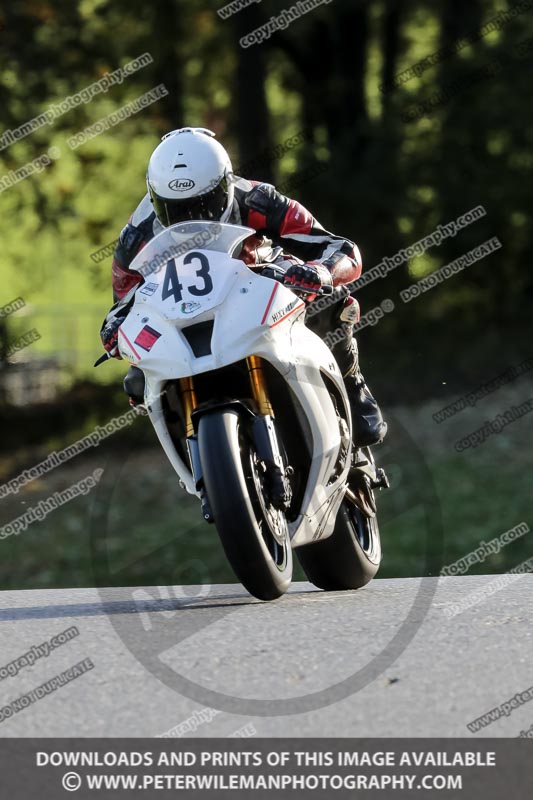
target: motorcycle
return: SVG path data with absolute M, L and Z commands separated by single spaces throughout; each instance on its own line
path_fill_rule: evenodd
M 134 294 L 132 307 L 118 331 L 118 349 L 123 359 L 141 369 L 145 377 L 145 407 L 158 438 L 179 479 L 180 486 L 200 499 L 204 520 L 214 524 L 235 575 L 251 595 L 268 602 L 285 594 L 292 580 L 294 550 L 309 580 L 323 590 L 352 590 L 364 586 L 376 574 L 382 557 L 374 491 L 388 485 L 384 471 L 376 467 L 369 447 L 352 453 L 350 408 L 340 370 L 328 346 L 305 325 L 305 294 L 287 288 L 277 278 L 254 272 L 236 257 L 244 240 L 255 232 L 248 227 L 203 221 L 177 223 L 157 235 L 139 252 L 129 268 L 144 275 L 145 282 Z

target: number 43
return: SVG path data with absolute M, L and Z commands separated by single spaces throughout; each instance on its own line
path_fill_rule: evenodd
M 187 287 L 188 292 L 194 296 L 203 296 L 209 294 L 213 288 L 212 280 L 209 272 L 210 266 L 207 257 L 202 253 L 198 253 L 190 252 L 184 259 L 184 264 L 189 264 L 196 260 L 200 261 L 200 266 L 196 273 L 196 277 L 203 279 L 203 285 L 199 287 L 194 285 Z M 173 259 L 168 262 L 166 269 L 165 277 L 162 289 L 162 299 L 165 300 L 171 297 L 176 303 L 182 300 L 182 294 L 183 286 L 180 282 L 177 272 L 175 260 Z

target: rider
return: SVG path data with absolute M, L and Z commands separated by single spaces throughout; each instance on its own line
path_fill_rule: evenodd
M 283 275 L 283 282 L 294 289 L 320 290 L 322 286 L 339 287 L 358 278 L 362 268 L 359 250 L 351 241 L 327 232 L 301 204 L 280 194 L 273 185 L 234 176 L 228 154 L 211 131 L 203 128 L 182 128 L 166 134 L 150 158 L 147 173 L 147 192 L 120 234 L 112 265 L 113 298 L 115 302 L 101 329 L 102 343 L 109 354 L 120 358 L 117 347 L 118 329 L 132 305 L 135 289 L 144 282 L 141 273 L 128 269 L 141 247 L 166 227 L 185 220 L 211 220 L 248 226 L 257 232 L 245 240 L 239 256 L 249 267 Z M 354 442 L 358 447 L 382 442 L 387 429 L 379 408 L 360 371 L 357 343 L 353 336 L 353 323 L 359 320 L 358 301 L 340 290 L 341 296 L 309 320 L 308 324 L 322 337 L 334 329 L 336 342 L 331 348 L 343 376 L 351 408 Z M 134 407 L 144 402 L 144 375 L 138 368 L 131 366 L 123 383 Z

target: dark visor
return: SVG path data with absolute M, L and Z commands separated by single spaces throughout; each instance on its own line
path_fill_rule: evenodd
M 166 227 L 183 221 L 194 220 L 220 220 L 226 208 L 228 194 L 226 181 L 224 178 L 212 191 L 192 198 L 180 200 L 161 198 L 151 190 L 151 197 L 155 212 L 161 223 Z

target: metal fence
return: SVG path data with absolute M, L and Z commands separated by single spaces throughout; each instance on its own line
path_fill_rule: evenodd
M 99 333 L 103 318 L 107 310 L 100 305 L 78 304 L 46 306 L 31 306 L 24 318 L 25 329 L 35 328 L 41 336 L 40 340 L 30 347 L 26 356 L 35 355 L 55 358 L 62 365 L 77 373 L 84 373 L 91 367 L 95 359 L 102 351 Z
M 85 377 L 97 378 L 93 368 L 94 361 L 103 352 L 99 336 L 99 332 L 106 309 L 99 305 L 78 303 L 67 305 L 30 305 L 9 322 L 9 342 L 31 331 L 38 331 L 39 338 L 10 355 L 0 372 L 1 387 L 0 394 L 2 401 L 17 405 L 53 401 L 60 391 L 77 379 Z

